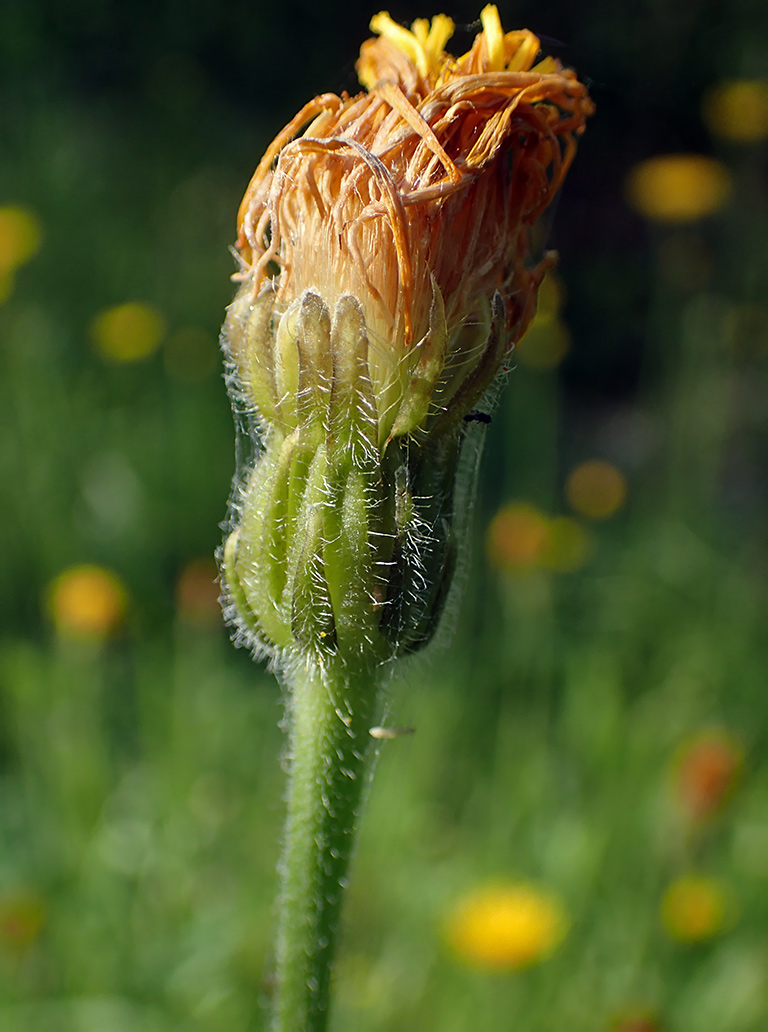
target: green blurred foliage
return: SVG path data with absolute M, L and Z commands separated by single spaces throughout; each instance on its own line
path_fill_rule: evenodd
M 699 115 L 702 93 L 721 79 L 764 75 L 768 48 L 767 10 L 756 3 L 670 5 L 647 0 L 627 8 L 594 0 L 586 5 L 499 5 L 505 26 L 529 26 L 590 82 L 598 106 L 553 221 L 571 349 L 555 370 L 517 364 L 488 432 L 472 552 L 442 649 L 406 670 L 392 693 L 392 722 L 418 732 L 385 744 L 362 832 L 339 967 L 337 1029 L 664 1029 L 674 1032 L 761 1032 L 768 1023 L 768 791 L 766 669 L 768 282 L 766 142 L 741 147 L 710 137 Z M 261 1028 L 268 994 L 274 875 L 282 818 L 280 696 L 272 677 L 231 646 L 202 588 L 180 589 L 190 563 L 214 554 L 234 468 L 232 421 L 215 350 L 219 324 L 232 292 L 230 247 L 239 200 L 266 142 L 312 93 L 354 88 L 353 60 L 372 12 L 331 5 L 50 3 L 6 0 L 0 15 L 0 206 L 23 206 L 40 219 L 40 250 L 16 271 L 0 311 L 0 533 L 2 537 L 0 679 L 0 1027 L 15 1032 L 206 1032 Z M 571 931 L 559 952 L 530 970 L 493 973 L 463 967 L 444 944 L 445 917 L 461 896 L 489 879 L 534 880 L 558 890 L 572 917 Z M 647 225 L 623 200 L 625 174 L 641 159 L 672 150 L 718 156 L 735 182 L 729 204 L 708 219 L 681 226 Z M 513 499 L 580 522 L 590 544 L 586 563 L 572 572 L 502 570 L 488 562 L 483 542 L 492 514 Z M 79 562 L 115 570 L 131 598 L 125 622 L 109 639 L 72 640 L 55 632 L 44 599 L 52 578 Z M 745 753 L 739 781 L 704 820 L 687 813 L 674 777 L 680 748 L 708 726 L 728 729 Z M 704 942 L 682 944 L 664 932 L 658 910 L 667 885 L 693 870 L 708 876 L 736 897 L 730 920 Z M 141 362 L 110 363 L 94 345 L 93 319 L 131 300 L 153 307 L 166 324 L 160 346 Z M 609 520 L 590 522 L 569 510 L 564 484 L 573 466 L 597 456 L 626 476 L 629 503 Z M 463 2 L 447 12 L 468 26 L 478 10 Z M 401 4 L 389 10 L 398 20 L 433 13 Z M 634 1011 L 657 1016 L 641 1027 L 619 1024 Z

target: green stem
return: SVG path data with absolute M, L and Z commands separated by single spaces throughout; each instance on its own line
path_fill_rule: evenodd
M 323 1032 L 327 1027 L 330 973 L 335 948 L 343 891 L 354 846 L 357 818 L 366 781 L 366 770 L 373 744 L 369 731 L 375 722 L 381 677 L 378 669 L 362 664 L 355 666 L 334 655 L 320 661 L 305 661 L 288 671 L 291 760 L 286 831 L 280 868 L 280 890 L 276 966 L 276 995 L 271 1032 Z

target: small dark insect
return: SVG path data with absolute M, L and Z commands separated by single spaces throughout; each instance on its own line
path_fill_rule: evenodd
M 492 420 L 490 414 L 478 411 L 472 411 L 464 416 L 464 422 L 478 422 L 484 424 L 490 424 Z

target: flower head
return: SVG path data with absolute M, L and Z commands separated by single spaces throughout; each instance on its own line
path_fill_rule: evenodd
M 367 362 L 375 394 L 381 442 L 391 433 L 410 432 L 459 395 L 457 418 L 466 413 L 497 372 L 505 346 L 521 337 L 535 311 L 536 291 L 552 256 L 536 259 L 531 231 L 561 185 L 592 104 L 576 75 L 549 57 L 538 62 L 539 40 L 529 31 L 503 33 L 496 7 L 489 4 L 481 14 L 482 29 L 469 52 L 456 59 L 443 49 L 454 28 L 445 15 L 415 21 L 409 31 L 381 12 L 370 21 L 378 37 L 363 44 L 356 69 L 367 91 L 352 97 L 326 94 L 315 98 L 278 134 L 258 166 L 240 207 L 238 246 L 251 299 L 272 284 L 276 306 L 283 311 L 310 289 L 321 296 L 330 309 L 346 294 L 359 300 L 370 343 Z M 492 300 L 497 291 L 504 304 L 504 332 L 491 357 L 485 350 L 493 317 Z M 425 390 L 428 379 L 430 396 L 420 405 L 407 404 L 409 393 Z

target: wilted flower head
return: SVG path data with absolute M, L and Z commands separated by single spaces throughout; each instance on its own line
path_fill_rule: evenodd
M 551 257 L 535 258 L 531 231 L 559 188 L 575 152 L 575 141 L 593 107 L 576 75 L 550 57 L 537 62 L 540 41 L 529 31 L 503 33 L 496 7 L 489 4 L 481 14 L 482 28 L 469 52 L 457 59 L 443 50 L 455 26 L 445 15 L 415 21 L 410 31 L 394 23 L 386 12 L 375 15 L 370 25 L 380 36 L 363 44 L 356 71 L 368 91 L 352 97 L 325 94 L 308 103 L 273 141 L 256 170 L 240 208 L 238 245 L 250 299 L 271 286 L 278 309 L 283 311 L 309 290 L 317 293 L 331 310 L 346 294 L 359 301 L 369 338 L 368 365 L 378 409 L 380 441 L 424 424 L 424 408 L 434 416 L 460 392 L 458 419 L 465 414 L 498 370 L 504 348 L 523 334 L 535 310 L 536 291 Z M 436 392 L 413 412 L 401 412 L 403 397 L 414 393 L 414 374 Z M 497 291 L 507 310 L 490 355 L 486 347 L 493 318 L 492 300 Z

